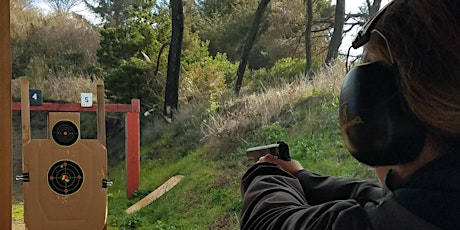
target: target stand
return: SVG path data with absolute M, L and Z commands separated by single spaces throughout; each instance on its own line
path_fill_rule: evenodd
M 80 113 L 50 112 L 48 116 L 48 139 L 37 139 L 23 140 L 23 173 L 21 177 L 23 181 L 24 213 L 24 220 L 26 228 L 30 230 L 59 230 L 102 229 L 106 228 L 107 220 L 107 162 L 106 147 L 97 139 L 80 139 Z M 31 124 L 25 124 L 23 119 L 23 126 Z

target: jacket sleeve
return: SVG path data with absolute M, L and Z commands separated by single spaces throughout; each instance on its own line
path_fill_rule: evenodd
M 369 229 L 368 219 L 361 205 L 356 201 L 352 199 L 344 200 L 336 200 L 314 205 L 309 203 L 307 197 L 298 179 L 294 176 L 284 171 L 275 164 L 269 163 L 261 163 L 252 167 L 243 177 L 241 188 L 243 198 L 243 202 L 240 226 L 243 229 Z
M 348 178 L 343 178 L 324 176 L 306 170 L 302 170 L 294 174 L 299 180 L 304 193 L 307 194 L 307 200 L 309 204 L 314 205 L 336 200 L 354 199 L 363 205 L 365 203 L 370 202 L 374 202 L 384 196 L 386 191 L 381 188 L 378 184 L 363 180 Z

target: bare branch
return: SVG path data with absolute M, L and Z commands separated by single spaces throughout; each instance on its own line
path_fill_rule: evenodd
M 70 13 L 72 9 L 83 2 L 82 0 L 46 0 L 46 4 L 55 12 L 68 13 Z
M 351 31 L 355 26 L 359 26 L 362 24 L 358 22 L 357 23 L 347 24 L 345 25 L 349 25 L 351 26 L 347 29 L 343 31 L 345 32 L 342 33 L 347 33 Z
M 327 27 L 314 30 L 310 31 L 313 33 L 321 32 L 329 30 L 331 27 L 332 26 L 327 26 Z

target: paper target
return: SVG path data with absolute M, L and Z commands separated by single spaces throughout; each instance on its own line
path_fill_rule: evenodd
M 73 144 L 78 140 L 79 136 L 79 132 L 77 127 L 73 122 L 64 120 L 61 120 L 54 125 L 52 131 L 52 137 L 55 142 L 60 145 L 65 146 L 69 146 Z
M 67 160 L 63 160 L 57 162 L 51 166 L 48 172 L 48 184 L 51 189 L 55 192 L 61 195 L 70 195 L 77 192 L 81 187 L 83 183 L 83 172 L 80 166 L 74 162 Z

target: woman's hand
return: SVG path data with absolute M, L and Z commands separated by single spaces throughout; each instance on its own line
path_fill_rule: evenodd
M 294 174 L 299 171 L 305 168 L 297 161 L 295 160 L 287 161 L 281 160 L 274 156 L 270 154 L 268 154 L 259 158 L 258 162 L 270 162 L 278 164 L 282 169 L 292 174 Z

